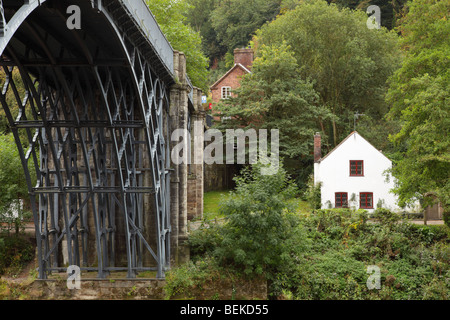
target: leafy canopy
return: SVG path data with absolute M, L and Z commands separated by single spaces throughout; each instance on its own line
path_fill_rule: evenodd
M 300 68 L 294 55 L 287 43 L 283 43 L 279 46 L 262 46 L 259 51 L 259 56 L 255 59 L 251 73 L 242 77 L 240 89 L 235 90 L 235 96 L 222 102 L 217 108 L 223 116 L 231 117 L 221 127 L 234 128 L 278 129 L 280 138 L 280 154 L 284 157 L 297 157 L 301 155 L 308 155 L 312 143 L 311 139 L 318 126 L 318 118 L 324 118 L 328 117 L 327 110 L 318 106 L 318 96 L 311 81 L 302 80 L 299 76 Z
M 289 205 L 289 201 L 295 194 L 296 188 L 289 180 L 285 170 L 281 167 L 275 175 L 261 175 L 261 165 L 257 164 L 250 169 L 245 169 L 240 176 L 236 178 L 237 187 L 228 200 L 222 203 L 220 209 L 226 218 L 226 222 L 221 230 L 222 240 L 215 250 L 216 257 L 226 265 L 232 265 L 236 268 L 243 270 L 245 274 L 252 275 L 264 274 L 268 280 L 274 280 L 275 276 L 290 260 L 290 255 L 302 247 L 297 227 L 299 222 Z M 298 244 L 295 248 L 290 245 L 295 239 Z
M 401 203 L 407 203 L 417 198 L 422 199 L 426 193 L 431 192 L 435 193 L 447 209 L 450 205 L 450 141 L 449 136 L 450 130 L 450 49 L 450 25 L 449 21 L 450 1 L 417 0 L 408 3 L 409 12 L 400 25 L 399 30 L 403 36 L 401 44 L 406 56 L 401 67 L 390 79 L 390 86 L 387 101 L 393 105 L 388 117 L 400 120 L 402 126 L 401 130 L 390 138 L 400 147 L 404 147 L 393 169 L 393 174 L 398 180 L 398 184 L 395 190 L 399 196 Z
M 378 29 L 368 29 L 366 23 L 368 17 L 366 13 L 339 7 L 321 0 L 304 1 L 293 10 L 287 11 L 272 22 L 265 25 L 257 31 L 254 40 L 257 53 L 262 46 L 280 46 L 284 42 L 289 45 L 299 66 L 298 70 L 300 78 L 312 80 L 314 89 L 319 94 L 319 104 L 329 110 L 333 117 L 321 123 L 324 133 L 332 136 L 332 144 L 335 145 L 353 129 L 353 116 L 356 111 L 362 112 L 368 116 L 379 119 L 388 111 L 388 107 L 384 100 L 384 96 L 387 89 L 386 81 L 399 65 L 399 54 L 397 44 L 397 35 L 384 28 Z
M 194 86 L 199 87 L 203 92 L 207 92 L 207 72 L 208 60 L 202 52 L 202 41 L 200 35 L 185 23 L 186 19 L 184 15 L 189 8 L 187 1 L 169 0 L 146 0 L 146 2 L 157 21 L 161 29 L 174 49 L 184 53 L 186 56 L 186 65 L 187 73 Z
M 24 198 L 28 196 L 28 189 L 23 168 L 15 141 L 12 134 L 5 135 L 0 135 L 0 184 L 1 188 L 0 197 L 0 213 L 8 209 L 11 204 L 16 200 L 20 198 Z M 30 160 L 29 169 L 30 173 L 34 172 L 32 165 Z M 35 183 L 35 173 L 32 177 L 32 183 Z

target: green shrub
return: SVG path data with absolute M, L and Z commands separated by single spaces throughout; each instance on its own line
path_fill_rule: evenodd
M 225 217 L 225 224 L 206 225 L 193 234 L 190 240 L 193 255 L 197 261 L 208 261 L 210 255 L 223 272 L 231 271 L 240 276 L 254 277 L 262 274 L 268 281 L 269 294 L 297 299 L 345 299 L 349 300 L 358 299 L 448 299 L 450 290 L 450 268 L 449 227 L 439 225 L 416 225 L 404 220 L 397 214 L 382 208 L 377 209 L 370 220 L 367 211 L 344 208 L 338 209 L 320 209 L 308 214 L 296 214 L 288 205 L 294 202 L 290 197 L 289 187 L 285 176 L 261 177 L 251 172 L 247 172 L 237 181 L 238 187 L 229 200 L 224 203 L 221 209 Z M 187 288 L 201 285 L 199 279 L 210 277 L 191 266 L 180 273 L 180 277 L 178 288 Z M 376 264 L 380 269 L 381 289 L 369 290 L 366 282 L 368 278 L 367 267 Z
M 166 296 L 166 299 L 171 299 L 175 298 L 180 299 L 192 299 L 197 298 L 196 295 L 202 291 L 203 286 L 207 285 L 211 286 L 211 284 L 216 282 L 224 277 L 225 272 L 228 278 L 234 277 L 228 272 L 218 266 L 215 260 L 209 257 L 206 257 L 195 261 L 190 261 L 182 265 L 172 269 L 166 273 L 166 284 L 164 288 Z
M 450 228 L 450 209 L 449 209 L 446 207 L 444 207 L 443 218 L 443 220 L 446 226 Z
M 198 256 L 200 258 L 206 255 L 211 255 L 214 251 L 221 243 L 223 239 L 221 232 L 222 225 L 214 221 L 204 221 L 198 229 L 192 232 L 189 237 L 190 254 L 191 258 L 195 260 Z
M 361 262 L 353 258 L 344 252 L 335 251 L 331 251 L 324 254 L 315 254 L 299 265 L 296 274 L 295 280 L 297 283 L 296 288 L 292 290 L 293 296 L 297 299 L 310 299 L 314 300 L 337 299 L 360 299 L 364 290 L 366 278 L 366 266 Z
M 260 275 L 264 273 L 270 273 L 281 264 L 286 249 L 284 244 L 291 236 L 298 220 L 294 215 L 290 215 L 286 200 L 293 197 L 296 188 L 287 179 L 286 172 L 281 168 L 273 175 L 261 175 L 261 165 L 256 165 L 249 169 L 243 171 L 241 175 L 235 179 L 237 186 L 233 196 L 223 203 L 220 209 L 227 220 L 221 231 L 222 240 L 215 250 L 216 257 L 225 265 L 231 265 L 249 275 Z
M 383 208 L 378 208 L 374 211 L 373 216 L 373 218 L 382 224 L 386 225 L 391 226 L 396 223 L 397 223 L 401 220 L 401 216 L 398 214 L 387 209 Z
M 0 274 L 4 274 L 6 272 L 12 275 L 17 275 L 21 270 L 24 265 L 33 259 L 34 255 L 34 246 L 30 242 L 30 241 L 21 236 L 15 236 L 4 237 L 0 238 Z
M 320 181 L 318 184 L 314 184 L 314 177 L 315 176 L 311 175 L 308 179 L 307 187 L 305 192 L 304 193 L 304 197 L 309 204 L 312 209 L 315 210 L 320 209 L 322 205 L 321 202 L 321 187 L 322 183 Z

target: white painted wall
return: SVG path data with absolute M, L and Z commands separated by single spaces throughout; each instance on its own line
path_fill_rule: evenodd
M 333 209 L 335 206 L 335 192 L 348 192 L 349 207 L 359 208 L 359 196 L 360 192 L 373 192 L 373 205 L 374 209 L 365 209 L 371 212 L 377 208 L 377 204 L 380 199 L 384 201 L 383 207 L 395 211 L 404 211 L 397 204 L 397 197 L 389 191 L 394 187 L 394 180 L 390 175 L 387 182 L 385 172 L 392 164 L 390 160 L 374 147 L 357 132 L 354 132 L 348 137 L 330 153 L 318 162 L 314 164 L 314 179 L 315 183 L 322 182 L 321 190 L 322 204 L 322 208 L 327 209 L 329 200 Z M 364 176 L 350 176 L 350 160 L 364 160 Z M 355 195 L 355 202 L 350 202 L 353 192 Z

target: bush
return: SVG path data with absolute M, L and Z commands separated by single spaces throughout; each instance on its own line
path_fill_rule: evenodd
M 22 269 L 24 265 L 32 260 L 34 256 L 34 247 L 30 241 L 21 236 L 15 236 L 3 237 L 0 238 L 0 274 L 8 273 L 13 276 L 17 275 Z
M 314 176 L 312 175 L 311 174 L 308 180 L 306 191 L 305 190 L 304 196 L 312 209 L 315 210 L 320 209 L 322 205 L 321 202 L 321 187 L 322 183 L 320 181 L 318 184 L 314 184 Z
M 436 225 L 416 225 L 404 220 L 397 214 L 385 209 L 376 210 L 371 221 L 366 210 L 336 209 L 320 209 L 308 215 L 297 215 L 289 210 L 290 194 L 286 176 L 262 177 L 247 171 L 238 180 L 238 188 L 221 208 L 226 218 L 224 224 L 206 225 L 191 236 L 191 249 L 197 262 L 211 261 L 220 269 L 219 273 L 234 272 L 240 276 L 255 277 L 261 274 L 267 278 L 269 293 L 272 297 L 281 295 L 295 299 L 398 299 L 448 299 L 450 290 L 448 279 L 450 274 L 450 229 L 446 226 Z M 195 265 L 180 272 L 179 288 L 198 287 L 203 279 L 211 279 L 212 272 L 206 273 Z M 380 268 L 381 289 L 369 290 L 366 283 L 368 279 L 367 266 L 375 265 Z
M 445 208 L 445 209 L 443 213 L 443 218 L 444 222 L 447 227 L 450 227 L 450 209 Z
M 190 255 L 191 259 L 201 258 L 206 255 L 210 255 L 221 243 L 224 237 L 221 234 L 221 230 L 222 226 L 218 223 L 210 221 L 205 221 L 201 224 L 200 228 L 191 233 L 189 237 Z
M 287 270 L 291 265 L 292 257 L 296 255 L 302 250 L 301 231 L 298 227 L 299 219 L 295 214 L 293 202 L 288 200 L 293 198 L 297 190 L 282 167 L 273 175 L 265 175 L 261 173 L 262 164 L 258 164 L 242 171 L 240 176 L 236 177 L 236 190 L 230 194 L 229 198 L 221 203 L 220 212 L 225 218 L 223 224 L 206 224 L 199 230 L 191 235 L 190 240 L 191 251 L 195 257 L 200 258 L 207 255 L 214 257 L 221 267 L 231 269 L 248 278 L 264 276 L 269 283 L 270 294 L 279 294 L 280 290 L 276 286 L 278 274 Z
M 310 242 L 294 272 L 286 276 L 284 287 L 294 299 L 395 299 L 399 300 L 412 299 L 445 299 L 449 296 L 450 288 L 448 281 L 450 258 L 449 238 L 448 228 L 444 226 L 423 226 L 400 221 L 399 216 L 385 209 L 379 210 L 374 214 L 374 223 L 367 223 L 367 212 L 355 212 L 348 209 L 333 209 L 331 210 L 319 210 L 308 217 L 303 217 L 301 221 Z M 368 290 L 366 283 L 368 276 L 365 269 L 370 265 L 378 265 L 381 269 L 381 290 Z
M 396 223 L 397 223 L 401 220 L 401 216 L 398 214 L 387 209 L 383 208 L 378 208 L 374 211 L 373 216 L 373 218 L 382 224 L 386 225 L 391 226 Z
M 243 171 L 241 176 L 236 179 L 236 192 L 219 208 L 227 220 L 221 231 L 223 239 L 215 251 L 216 257 L 224 264 L 229 264 L 249 275 L 259 275 L 264 274 L 272 279 L 290 249 L 285 246 L 297 234 L 295 229 L 299 221 L 289 206 L 287 200 L 293 197 L 296 191 L 295 186 L 290 182 L 283 168 L 279 168 L 278 172 L 273 175 L 261 175 L 261 165 L 255 165 L 251 169 Z
M 316 254 L 311 256 L 297 267 L 297 280 L 298 284 L 293 294 L 296 299 L 310 299 L 317 300 L 332 299 L 361 298 L 361 292 L 365 286 L 366 276 L 366 268 L 364 264 L 348 255 L 347 253 L 338 251 L 330 251 L 323 254 Z

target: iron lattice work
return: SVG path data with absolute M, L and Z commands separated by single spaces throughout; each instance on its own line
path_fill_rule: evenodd
M 105 278 L 110 271 L 127 270 L 127 277 L 134 278 L 139 271 L 156 270 L 158 279 L 164 277 L 164 271 L 169 267 L 170 247 L 170 187 L 168 134 L 169 130 L 169 99 L 166 85 L 129 33 L 118 28 L 114 17 L 104 6 L 102 20 L 108 22 L 120 58 L 112 60 L 100 47 L 93 46 L 87 35 L 75 30 L 71 32 L 72 41 L 47 29 L 37 15 L 23 20 L 21 28 L 2 54 L 0 64 L 5 75 L 0 100 L 18 147 L 28 185 L 36 231 L 39 278 L 44 279 L 53 271 L 64 271 L 68 265 L 80 266 L 81 270 L 96 271 L 99 278 Z M 58 14 L 61 24 L 65 23 L 64 14 Z M 33 41 L 28 41 L 24 34 L 29 34 Z

